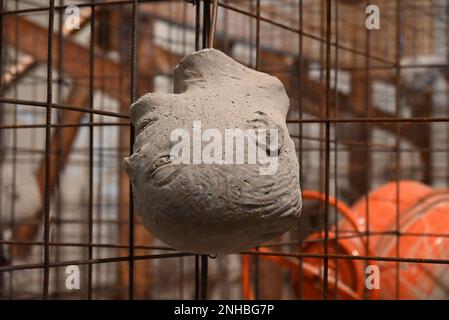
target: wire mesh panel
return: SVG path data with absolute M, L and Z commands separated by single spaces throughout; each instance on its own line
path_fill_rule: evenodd
M 4 299 L 30 298 L 97 299 L 404 299 L 449 299 L 449 60 L 449 3 L 444 0 L 225 0 L 213 1 L 113 0 L 105 1 L 57 0 L 0 0 L 1 51 L 0 144 L 0 297 Z M 133 191 L 121 161 L 132 152 L 135 134 L 128 115 L 130 104 L 147 92 L 173 93 L 175 67 L 185 55 L 212 46 L 251 68 L 280 78 L 291 102 L 287 125 L 296 148 L 302 192 L 303 204 L 301 219 L 284 236 L 246 252 L 214 256 L 197 255 L 173 249 L 146 230 L 132 201 Z

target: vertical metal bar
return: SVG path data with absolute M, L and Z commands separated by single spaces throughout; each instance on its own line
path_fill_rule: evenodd
M 299 87 L 297 91 L 298 93 L 298 107 L 299 119 L 303 119 L 303 74 L 304 68 L 303 45 L 303 0 L 298 0 L 299 2 L 298 6 L 299 12 L 299 30 L 302 31 L 298 33 L 299 41 L 298 45 L 300 45 L 298 49 L 299 53 L 298 61 L 299 65 L 298 67 Z M 299 128 L 299 140 L 298 145 L 299 167 L 299 174 L 300 186 L 303 186 L 303 158 L 302 154 L 303 144 L 303 125 L 300 120 L 298 124 Z M 298 299 L 302 299 L 302 295 L 303 269 L 303 261 L 302 257 L 298 257 L 298 269 L 299 274 L 298 281 Z M 298 225 L 298 235 L 299 239 L 298 244 L 298 251 L 301 252 L 303 247 L 302 234 L 303 230 L 301 222 L 299 220 Z
M 364 166 L 365 178 L 364 176 L 365 183 L 363 193 L 364 194 L 366 210 L 365 215 L 365 222 L 366 230 L 365 228 L 366 241 L 365 254 L 370 255 L 370 210 L 368 193 L 370 189 L 371 175 L 371 160 L 370 145 L 371 141 L 370 126 L 368 122 L 364 124 L 365 127 L 364 132 L 365 138 L 364 151 L 365 157 Z M 370 71 L 371 63 L 369 56 L 365 54 L 364 77 L 364 116 L 369 118 L 371 102 L 371 90 Z M 371 33 L 369 29 L 365 27 L 365 52 L 368 53 L 371 51 Z M 365 298 L 368 298 L 368 289 L 365 285 Z M 365 268 L 371 263 L 367 260 L 365 264 Z M 366 6 L 370 5 L 370 0 L 366 0 Z
M 49 269 L 50 257 L 49 247 L 50 225 L 50 181 L 51 159 L 51 127 L 52 105 L 52 77 L 53 41 L 54 14 L 55 8 L 54 0 L 50 0 L 48 21 L 47 54 L 47 90 L 45 140 L 45 177 L 44 200 L 44 265 L 43 288 L 43 299 L 48 299 L 49 293 L 50 267 Z
M 208 256 L 206 255 L 201 255 L 201 288 L 200 299 L 205 300 L 207 299 L 208 271 Z
M 196 6 L 195 15 L 195 51 L 199 51 L 200 49 L 200 39 L 201 21 L 200 23 L 201 7 L 199 1 L 197 1 L 195 5 Z
M 199 51 L 200 49 L 200 43 L 201 21 L 201 9 L 200 2 L 196 0 L 195 4 L 196 8 L 195 15 L 195 51 Z M 195 255 L 195 299 L 199 300 L 200 296 L 200 257 L 199 255 Z
M 200 267 L 199 260 L 200 262 L 200 257 L 199 255 L 195 255 L 195 298 L 197 301 L 200 297 Z
M 4 15 L 0 15 L 0 74 L 3 75 L 4 59 L 4 41 L 3 37 L 4 23 Z M 4 91 L 3 90 L 3 77 L 0 77 L 0 92 Z M 0 0 L 0 11 L 4 11 L 4 0 Z M 0 200 L 1 202 L 1 198 L 0 196 Z
M 138 0 L 133 0 L 132 9 L 132 25 L 131 48 L 131 103 L 135 102 L 137 93 L 136 89 L 137 75 L 137 47 L 138 25 Z M 132 186 L 130 183 L 129 190 L 130 190 L 129 195 L 129 299 L 133 299 L 134 295 L 134 208 L 132 194 Z M 134 142 L 134 127 L 135 126 L 131 125 L 130 134 L 130 154 L 132 154 L 132 150 Z
M 223 25 L 222 32 L 223 49 L 226 54 L 229 50 L 229 42 L 228 29 L 229 15 L 228 10 L 223 10 L 223 18 L 222 27 Z M 227 0 L 223 0 L 222 3 L 227 4 Z
M 129 219 L 129 209 L 126 213 L 125 206 L 126 200 L 125 196 L 126 186 L 121 182 L 125 179 L 128 179 L 128 177 L 123 171 L 123 169 L 118 166 L 118 188 L 119 192 L 118 205 L 118 214 L 116 224 L 117 227 L 120 231 L 120 240 L 125 241 L 125 226 L 123 226 L 122 221 L 126 216 L 127 213 Z M 125 75 L 128 71 L 122 63 L 118 70 L 118 77 L 120 96 L 126 96 L 128 88 L 124 82 Z M 127 144 L 126 137 L 121 135 L 127 133 L 131 136 L 131 132 L 128 133 L 126 129 L 122 128 L 119 132 L 118 143 L 118 147 L 121 153 Z M 126 282 L 125 271 L 128 271 L 128 287 L 129 285 L 129 260 L 128 262 L 128 270 L 123 265 L 123 274 L 119 271 L 120 276 L 122 280 L 122 284 Z M 120 99 L 120 110 L 122 111 L 126 110 L 125 102 Z M 120 58 L 123 60 L 128 58 L 125 51 L 120 51 Z M 128 256 L 130 256 L 129 253 L 129 229 L 128 232 Z M 129 199 L 130 190 L 129 192 L 130 183 L 128 186 L 128 197 Z M 130 132 L 132 129 L 132 123 L 130 123 Z M 128 210 L 130 204 L 128 202 Z M 120 283 L 120 279 L 116 280 Z M 128 152 L 131 153 L 132 149 Z M 126 146 L 130 148 L 132 146 Z M 118 155 L 120 158 L 120 153 Z M 123 294 L 125 297 L 125 292 Z M 129 286 L 128 291 L 129 293 Z
M 185 263 L 184 257 L 180 257 L 179 260 L 178 270 L 179 276 L 179 299 L 182 300 L 184 299 L 184 287 L 185 278 L 184 274 L 185 270 Z M 183 28 L 182 33 L 182 53 L 183 57 L 186 53 L 186 51 L 187 37 L 186 39 L 187 31 L 186 33 L 187 25 L 187 3 L 183 3 L 182 14 L 182 24 Z
M 449 58 L 449 3 L 446 3 L 445 14 L 445 27 L 446 33 L 445 31 L 446 36 L 445 41 L 445 53 L 448 60 Z M 446 152 L 446 183 L 449 187 L 449 152 Z M 446 142 L 448 146 L 449 144 L 449 124 L 448 122 L 446 129 Z M 449 102 L 449 85 L 446 85 L 446 101 Z M 447 116 L 449 116 L 449 108 L 445 108 L 447 109 Z
M 103 213 L 103 209 L 106 203 L 103 203 L 103 170 L 105 162 L 104 160 L 105 150 L 104 143 L 105 145 L 105 131 L 103 126 L 100 126 L 98 132 L 98 162 L 97 181 L 96 185 L 97 189 L 96 210 L 96 214 L 98 222 L 98 226 L 104 226 Z M 109 228 L 105 230 L 105 228 L 99 227 L 97 230 L 97 242 L 99 243 L 105 239 L 109 240 L 106 235 L 113 234 Z M 105 77 L 100 76 L 98 80 L 100 83 L 101 98 L 100 105 L 103 110 L 105 103 L 105 94 L 104 96 L 105 88 Z M 101 279 L 105 279 L 107 275 L 108 266 L 96 265 L 96 275 L 104 275 Z M 98 257 L 102 251 L 101 247 L 96 249 L 97 255 Z M 113 224 L 106 224 L 106 226 L 113 227 Z M 101 75 L 103 72 L 103 67 L 99 74 Z M 99 118 L 103 121 L 103 115 Z
M 103 236 L 107 233 L 102 232 L 103 228 L 101 227 L 106 224 L 103 219 L 102 210 L 103 203 L 102 202 L 103 196 L 102 198 L 103 182 L 102 180 L 103 176 L 103 160 L 104 144 L 103 146 L 104 137 L 103 126 L 99 126 L 98 131 L 98 143 L 97 150 L 98 163 L 96 175 L 96 179 L 97 181 L 95 185 L 96 193 L 95 204 L 96 222 L 97 226 L 94 239 L 95 243 L 100 243 L 107 238 Z M 103 280 L 104 269 L 108 269 L 98 265 L 94 267 L 93 273 L 98 276 L 96 278 L 98 282 L 102 282 Z M 103 248 L 98 247 L 94 247 L 94 255 L 100 257 Z M 101 95 L 100 98 L 99 106 L 103 107 L 104 103 L 103 99 L 103 95 Z M 103 117 L 98 117 L 101 119 Z
M 254 60 L 255 58 L 253 54 L 253 48 L 252 44 L 254 39 L 254 29 L 253 22 L 254 24 L 253 18 L 252 16 L 248 16 L 247 18 L 248 22 L 248 31 L 249 29 L 248 36 L 248 66 L 255 68 L 255 66 L 256 62 Z M 248 13 L 251 15 L 253 14 L 253 0 L 249 0 L 248 3 Z
M 16 220 L 16 201 L 15 196 L 17 185 L 17 133 L 15 129 L 12 135 L 12 175 L 12 188 L 11 199 L 10 222 L 10 229 L 14 231 Z M 15 43 L 13 63 L 17 67 L 19 63 L 19 50 L 17 49 L 19 41 L 19 27 L 18 22 L 19 21 L 15 20 L 15 37 L 14 41 Z M 12 271 L 10 274 L 10 295 L 13 296 L 14 290 L 14 274 Z M 14 103 L 13 108 L 13 124 L 16 125 L 18 112 L 17 113 L 18 105 Z M 13 89 L 13 95 L 16 100 L 18 97 L 18 85 L 15 81 Z M 19 8 L 19 1 L 15 0 L 15 9 L 18 10 Z M 14 264 L 14 261 L 9 262 Z
M 184 257 L 180 257 L 178 261 L 179 261 L 179 282 L 179 299 L 181 299 L 181 301 L 184 297 Z
M 210 17 L 210 0 L 206 0 L 204 1 L 203 2 L 203 23 L 202 38 L 203 42 L 202 45 L 203 49 L 209 47 L 209 40 L 210 22 L 211 24 Z
M 135 102 L 137 94 L 137 52 L 138 30 L 138 0 L 133 0 L 132 9 L 132 24 L 131 47 L 131 93 L 130 91 L 131 97 L 131 103 Z
M 200 268 L 199 279 L 198 278 L 200 288 L 199 289 L 199 299 L 207 299 L 207 292 L 208 270 L 208 255 L 202 255 L 198 258 L 201 264 Z M 203 4 L 203 31 L 202 35 L 203 39 L 203 44 L 202 42 L 203 49 L 207 48 L 209 45 L 208 41 L 209 37 L 210 27 L 210 0 L 205 0 Z M 196 271 L 198 274 L 198 267 Z
M 201 9 L 200 2 L 196 0 L 195 4 L 196 8 L 195 15 L 195 51 L 199 51 L 200 49 L 200 43 L 201 21 Z M 199 300 L 200 296 L 200 257 L 199 255 L 195 255 L 195 299 Z
M 182 16 L 182 55 L 185 56 L 186 54 L 187 36 L 187 26 L 188 28 L 187 21 L 187 3 L 185 2 L 183 3 Z
M 325 128 L 319 123 L 319 135 L 320 143 L 318 153 L 319 151 L 319 170 L 318 174 L 319 182 L 319 191 L 324 193 L 324 180 L 325 164 L 324 166 L 325 158 Z M 325 42 L 321 41 L 319 43 L 319 82 L 321 87 L 325 86 L 324 71 L 325 73 Z M 320 36 L 323 40 L 325 37 L 325 0 L 319 0 L 319 15 L 320 21 L 319 28 Z M 325 94 L 320 96 L 320 116 L 325 118 Z M 322 213 L 324 218 L 325 213 L 323 207 Z
M 210 27 L 209 38 L 208 46 L 209 48 L 213 48 L 214 47 L 215 39 L 216 28 L 218 17 L 218 0 L 213 0 L 212 13 L 211 23 Z
M 396 89 L 395 98 L 395 115 L 398 119 L 400 115 L 401 95 L 401 72 L 400 63 L 402 46 L 401 45 L 401 22 L 402 14 L 401 16 L 402 5 L 401 0 L 396 0 L 396 6 L 395 21 L 396 25 L 395 36 L 396 40 L 395 75 L 395 85 Z M 396 125 L 395 159 L 396 201 L 396 257 L 400 258 L 400 204 L 399 200 L 400 192 L 400 125 L 399 121 Z M 399 299 L 400 295 L 400 263 L 396 261 L 396 299 Z
M 338 170 L 338 154 L 339 150 L 338 143 L 338 125 L 336 122 L 334 125 L 334 184 L 335 200 L 336 204 L 334 208 L 335 237 L 334 244 L 335 253 L 339 255 L 339 213 L 337 209 L 339 198 Z M 334 71 L 334 98 L 335 104 L 334 108 L 335 112 L 335 118 L 339 118 L 339 94 L 338 90 L 339 60 L 339 47 L 338 49 L 339 41 L 339 2 L 335 1 L 334 5 L 335 9 L 335 42 L 336 44 L 334 50 L 335 50 L 334 63 L 335 66 Z M 335 260 L 335 286 L 333 287 L 338 288 L 339 280 L 339 260 Z M 339 300 L 339 290 L 337 289 L 335 291 L 335 300 Z
M 93 260 L 93 248 L 92 244 L 93 240 L 93 178 L 94 172 L 93 168 L 94 162 L 94 152 L 93 148 L 94 140 L 94 129 L 92 125 L 94 121 L 94 114 L 90 112 L 89 119 L 90 124 L 89 129 L 89 177 L 88 184 L 89 182 L 88 209 L 88 259 Z M 95 41 L 95 28 L 96 12 L 95 7 L 93 4 L 91 7 L 90 34 L 89 63 L 89 108 L 94 110 L 94 63 Z M 90 262 L 88 265 L 88 299 L 92 300 L 92 270 L 93 266 Z M 92 1 L 94 4 L 95 0 Z
M 324 269 L 323 278 L 323 298 L 324 300 L 328 299 L 328 273 L 329 229 L 329 190 L 330 168 L 330 122 L 326 121 L 325 131 L 326 136 L 325 145 L 325 201 L 324 224 L 324 231 L 325 235 L 324 244 L 324 261 L 323 265 Z M 330 76 L 331 54 L 331 21 L 332 13 L 331 0 L 327 0 L 326 9 L 327 16 L 326 21 L 326 99 L 325 97 L 326 105 L 326 120 L 330 117 Z
M 64 46 L 63 44 L 64 16 L 63 10 L 60 9 L 58 17 L 58 41 L 59 43 L 57 55 L 57 71 L 58 75 L 57 84 L 57 95 L 56 99 L 57 103 L 62 103 L 64 78 L 63 73 L 64 72 L 63 68 L 64 64 L 63 62 Z M 61 195 L 60 174 L 57 174 L 55 178 L 55 235 L 56 241 L 60 241 L 61 237 L 61 225 L 62 211 Z M 59 135 L 55 135 L 56 141 L 56 158 L 55 165 L 57 169 L 56 172 L 61 172 L 61 158 L 62 142 Z M 57 246 L 54 248 L 54 252 L 56 261 L 59 261 L 61 253 L 61 248 Z M 60 282 L 60 275 L 58 274 L 55 278 L 55 286 L 56 290 L 59 290 Z M 57 123 L 61 123 L 63 110 L 57 110 Z M 59 0 L 59 6 L 64 6 L 64 0 Z
M 261 13 L 260 0 L 256 0 L 256 58 L 255 69 L 258 70 L 260 66 L 260 37 Z
M 0 14 L 0 75 L 3 75 L 4 57 L 4 41 L 3 37 L 4 21 L 4 16 Z M 3 165 L 3 133 L 0 129 L 0 165 Z M 5 256 L 3 252 L 5 246 L 1 245 L 0 248 L 0 265 L 4 265 L 7 261 Z M 2 272 L 0 275 L 0 290 L 3 290 L 5 285 L 4 276 L 5 273 Z M 0 103 L 0 125 L 4 124 L 3 123 L 3 119 L 4 105 Z M 3 188 L 3 170 L 0 170 L 0 188 L 4 189 Z M 4 77 L 0 76 L 0 92 L 3 92 L 3 78 Z M 4 4 L 4 0 L 0 0 L 0 10 L 3 11 Z M 2 218 L 3 216 L 0 211 L 0 224 L 3 224 Z M 0 196 L 0 208 L 2 208 L 2 200 L 3 196 Z M 4 240 L 1 232 L 0 236 L 0 240 Z
M 260 61 L 260 0 L 256 0 L 256 56 L 255 69 L 259 71 Z M 254 260 L 255 261 L 254 266 L 254 286 L 255 298 L 256 300 L 260 299 L 260 259 L 258 255 L 255 255 Z M 256 247 L 256 251 L 259 251 L 259 247 Z M 252 18 L 250 18 L 251 24 L 252 27 Z M 249 51 L 252 53 L 252 50 Z M 252 4 L 251 8 L 252 9 Z

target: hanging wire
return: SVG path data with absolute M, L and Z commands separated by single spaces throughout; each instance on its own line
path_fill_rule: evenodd
M 213 48 L 214 47 L 215 37 L 216 28 L 217 20 L 218 4 L 218 0 L 213 0 L 212 15 L 210 27 L 209 36 L 209 48 Z

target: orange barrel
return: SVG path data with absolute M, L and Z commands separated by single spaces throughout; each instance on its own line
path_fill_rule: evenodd
M 335 207 L 343 217 L 339 224 L 337 240 L 335 227 L 329 233 L 329 253 L 351 256 L 371 256 L 391 258 L 431 259 L 438 263 L 431 263 L 380 261 L 369 261 L 357 259 L 329 259 L 328 280 L 329 298 L 352 299 L 449 299 L 449 265 L 437 260 L 449 260 L 449 190 L 436 190 L 419 182 L 403 180 L 399 182 L 399 191 L 397 182 L 390 182 L 369 193 L 368 198 L 362 197 L 350 209 L 342 202 L 330 197 L 329 204 Z M 260 256 L 291 271 L 292 285 L 298 295 L 300 287 L 302 299 L 318 299 L 322 297 L 323 269 L 323 258 L 306 257 L 302 258 L 302 275 L 300 279 L 298 259 L 279 256 Z M 310 235 L 303 248 L 305 254 L 323 254 L 323 232 Z M 365 270 L 368 265 L 376 265 L 379 269 L 380 289 L 366 290 L 365 285 L 366 275 Z M 250 257 L 245 257 L 243 263 L 242 283 L 245 298 L 253 298 L 249 277 Z M 324 201 L 324 195 L 314 191 L 306 191 L 302 194 L 304 199 Z M 261 251 L 270 252 L 268 248 L 260 248 Z M 364 235 L 369 227 L 369 238 Z M 400 232 L 397 232 L 398 223 Z
M 262 255 L 261 258 L 271 262 L 279 266 L 290 270 L 294 289 L 298 296 L 301 289 L 303 299 L 319 299 L 322 295 L 321 291 L 323 270 L 321 265 L 322 259 L 312 258 L 303 258 L 300 265 L 297 258 L 273 255 L 275 256 Z M 356 260 L 344 260 L 345 268 L 336 269 L 337 260 L 336 261 L 329 261 L 329 295 L 334 296 L 337 292 L 340 299 L 360 299 L 363 297 L 357 292 L 362 292 L 364 275 L 358 270 L 362 270 L 363 262 Z M 352 233 L 357 232 L 357 225 L 351 209 L 343 201 L 338 201 L 330 195 L 329 200 L 329 205 L 335 208 L 350 226 Z M 254 294 L 251 287 L 250 278 L 250 255 L 244 255 L 242 262 L 242 285 L 243 297 L 247 299 L 254 299 Z M 323 234 L 317 233 L 308 238 L 309 242 L 305 245 L 305 251 L 310 254 L 320 254 L 323 252 L 321 239 Z M 321 192 L 310 190 L 303 190 L 302 194 L 303 200 L 325 201 L 325 196 Z M 351 242 L 340 239 L 338 243 L 338 253 L 343 254 L 352 254 L 354 250 Z M 336 247 L 337 243 L 334 241 L 332 245 L 329 249 L 330 253 L 337 252 Z M 268 248 L 260 247 L 259 251 L 267 253 L 272 251 Z M 329 234 L 330 238 L 335 238 L 334 234 Z M 336 276 L 334 270 L 338 270 L 338 276 Z M 358 239 L 362 238 L 360 232 Z M 342 261 L 338 261 L 339 267 Z
M 397 257 L 417 259 L 449 259 L 449 190 L 435 190 L 419 182 L 403 180 L 399 182 L 399 196 L 396 182 L 389 183 L 373 191 L 369 195 L 358 200 L 351 209 L 351 223 L 343 219 L 339 225 L 339 232 L 338 247 L 331 240 L 329 244 L 329 253 L 335 253 L 337 247 L 339 254 L 354 255 L 364 255 L 393 258 Z M 449 298 L 449 265 L 428 263 L 400 263 L 398 268 L 397 262 L 385 261 L 370 261 L 338 259 L 338 277 L 361 297 L 388 299 L 445 299 Z M 379 266 L 380 290 L 365 290 L 365 269 L 368 264 Z M 321 286 L 315 283 L 315 292 L 311 291 L 311 284 L 306 284 L 302 296 L 313 298 L 321 295 Z M 322 244 L 307 244 L 303 250 L 310 253 L 323 253 Z M 329 260 L 330 276 L 335 273 L 337 261 Z M 322 260 L 316 259 L 306 259 L 309 263 L 322 265 Z M 367 231 L 368 226 L 370 234 L 369 239 L 356 235 Z M 399 222 L 400 235 L 398 238 L 397 227 Z M 354 220 L 357 226 L 354 231 Z M 311 238 L 319 236 L 312 234 Z

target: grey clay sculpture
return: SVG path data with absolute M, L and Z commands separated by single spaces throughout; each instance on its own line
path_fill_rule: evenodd
M 205 49 L 185 57 L 175 69 L 174 94 L 150 93 L 143 96 L 130 107 L 130 118 L 136 129 L 136 136 L 133 155 L 125 160 L 124 165 L 132 181 L 136 211 L 141 217 L 146 228 L 161 240 L 179 250 L 201 254 L 215 254 L 237 252 L 248 249 L 280 236 L 297 223 L 301 208 L 301 199 L 298 164 L 294 144 L 288 133 L 286 123 L 289 101 L 282 83 L 275 77 L 250 69 L 215 49 Z M 170 157 L 171 150 L 175 144 L 170 138 L 174 130 L 181 127 L 194 136 L 192 125 L 194 121 L 201 122 L 201 130 L 216 129 L 225 136 L 225 129 L 278 129 L 278 166 L 275 174 L 261 175 L 261 164 L 183 163 L 174 163 Z

